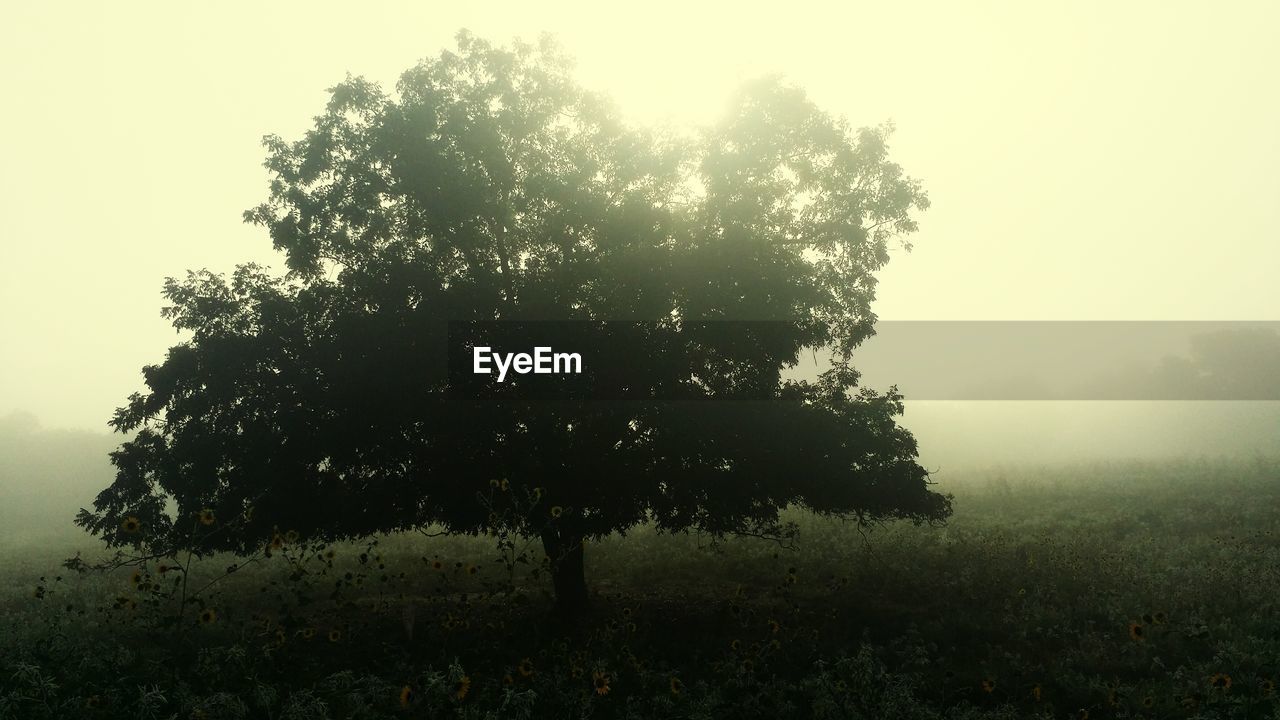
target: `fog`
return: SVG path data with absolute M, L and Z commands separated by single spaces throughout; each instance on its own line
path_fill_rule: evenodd
M 5 161 L 0 166 L 0 501 L 6 527 L 35 527 L 72 513 L 109 480 L 107 419 L 141 383 L 140 370 L 180 339 L 159 315 L 162 279 L 194 267 L 226 272 L 243 260 L 281 266 L 262 230 L 241 223 L 241 213 L 267 194 L 262 135 L 298 136 L 324 105 L 326 89 L 352 72 L 387 84 L 419 58 L 437 53 L 461 26 L 498 42 L 551 30 L 576 61 L 583 84 L 610 93 L 634 123 L 699 124 L 712 120 L 740 80 L 776 71 L 807 90 L 819 105 L 860 125 L 894 121 L 893 157 L 923 182 L 933 201 L 909 252 L 898 250 L 881 277 L 874 311 L 885 321 L 1272 321 L 1280 319 L 1279 245 L 1280 96 L 1271 91 L 1280 53 L 1274 38 L 1280 7 L 1269 2 L 1194 7 L 1152 2 L 1007 3 L 967 4 L 789 5 L 786 14 L 744 12 L 739 5 L 653 4 L 606 12 L 598 5 L 487 4 L 472 10 L 417 4 L 281 7 L 27 4 L 9 9 L 0 34 L 0 74 L 7 96 Z M 1280 414 L 1275 398 L 1188 400 L 1124 396 L 1166 356 L 1191 357 L 1180 339 L 1132 363 L 1104 363 L 1085 378 L 1122 390 L 1109 400 L 999 398 L 1021 378 L 1004 372 L 982 387 L 985 399 L 956 400 L 922 386 L 905 361 L 867 370 L 872 386 L 898 385 L 909 401 L 904 423 L 917 434 L 924 464 L 943 473 L 1010 463 L 1277 452 Z

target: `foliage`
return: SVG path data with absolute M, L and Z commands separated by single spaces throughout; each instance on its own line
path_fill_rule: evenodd
M 911 435 L 896 424 L 902 397 L 860 389 L 848 353 L 872 332 L 875 273 L 888 261 L 890 241 L 916 229 L 913 213 L 929 205 L 923 190 L 886 156 L 889 127 L 856 129 L 820 111 L 798 90 L 769 79 L 746 85 L 724 121 L 691 137 L 629 127 L 605 99 L 572 84 L 567 61 L 548 43 L 499 48 L 462 33 L 457 47 L 404 73 L 393 96 L 360 78 L 338 84 L 313 129 L 295 143 L 269 136 L 270 199 L 245 217 L 267 229 L 290 270 L 284 277 L 247 264 L 227 278 L 203 270 L 166 284 L 166 317 L 190 337 L 144 371 L 148 392 L 133 395 L 112 421 L 117 430 L 137 433 L 112 455 L 117 479 L 77 521 L 115 546 L 157 557 L 228 550 L 250 555 L 287 531 L 318 542 L 435 525 L 450 533 L 480 533 L 502 528 L 542 540 L 571 592 L 582 593 L 580 543 L 652 521 L 659 529 L 779 536 L 778 511 L 792 505 L 866 522 L 895 517 L 935 521 L 949 514 L 949 500 L 931 489 Z M 608 354 L 630 369 L 581 379 L 571 402 L 540 402 L 519 382 L 458 385 L 449 360 L 462 327 L 478 333 L 489 323 L 570 322 L 582 352 Z M 783 381 L 783 372 L 807 348 L 830 348 L 836 364 L 817 381 Z M 496 509 L 476 500 L 500 481 L 510 502 Z

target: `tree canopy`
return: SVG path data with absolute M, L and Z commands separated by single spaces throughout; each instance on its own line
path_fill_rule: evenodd
M 117 478 L 77 520 L 111 544 L 247 552 L 287 530 L 305 538 L 332 539 L 435 525 L 456 533 L 483 533 L 499 527 L 542 539 L 554 564 L 557 593 L 582 597 L 581 542 L 650 521 L 663 531 L 767 532 L 789 504 L 866 521 L 891 518 L 938 520 L 949 513 L 949 498 L 932 491 L 911 434 L 897 424 L 903 398 L 859 388 L 850 353 L 874 330 L 875 275 L 929 203 L 921 186 L 887 158 L 888 126 L 858 129 L 821 111 L 799 90 L 773 78 L 747 84 L 720 123 L 696 132 L 659 131 L 627 124 L 608 100 L 573 83 L 570 64 L 550 42 L 499 47 L 462 33 L 457 47 L 408 70 L 392 92 L 351 76 L 333 88 L 329 105 L 301 139 L 266 138 L 271 193 L 246 219 L 267 229 L 287 273 L 244 264 L 228 277 L 201 270 L 165 284 L 166 317 L 189 336 L 144 371 L 146 388 L 115 413 L 114 428 L 135 434 L 112 455 Z M 560 403 L 527 394 L 533 382 L 459 381 L 449 358 L 463 334 L 550 320 L 572 327 L 588 364 L 596 351 L 628 369 L 579 379 L 578 394 Z M 807 349 L 830 350 L 834 366 L 815 381 L 784 380 L 784 372 Z

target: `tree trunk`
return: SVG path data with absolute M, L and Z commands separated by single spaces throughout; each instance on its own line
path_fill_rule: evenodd
M 588 594 L 585 580 L 583 542 L 582 536 L 548 528 L 542 534 L 543 545 L 549 559 L 557 612 L 567 618 L 576 617 L 586 610 L 588 602 Z

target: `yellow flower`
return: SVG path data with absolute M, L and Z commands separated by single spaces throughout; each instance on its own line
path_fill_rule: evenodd
M 531 677 L 534 673 L 534 667 L 531 659 L 526 657 L 518 664 L 517 669 L 521 676 L 526 678 Z
M 329 641 L 335 643 L 340 641 L 342 637 L 342 631 L 335 628 L 330 630 L 327 636 Z
M 443 563 L 438 558 L 432 562 L 432 567 L 436 570 L 441 570 L 443 567 Z
M 1031 693 L 1033 700 L 1037 702 L 1040 702 L 1042 698 L 1042 689 L 1041 685 L 1037 683 L 1032 686 Z
M 1153 696 L 1145 696 L 1142 701 L 1142 705 L 1144 709 L 1150 709 L 1154 707 L 1156 701 Z
M 503 491 L 507 491 L 509 488 L 509 481 L 505 478 L 500 481 L 500 489 Z
M 1259 686 L 1262 696 L 1269 697 L 1273 695 L 1275 690 L 1275 683 L 1269 679 L 1263 679 Z
M 1133 640 L 1141 642 L 1145 639 L 1145 629 L 1143 625 L 1137 622 L 1131 622 L 1128 627 L 1129 635 Z
M 217 612 L 211 608 L 206 608 L 199 614 L 199 622 L 206 625 L 214 623 L 217 619 Z
M 605 696 L 610 692 L 610 685 L 611 679 L 609 675 L 601 671 L 595 671 L 593 674 L 593 684 L 596 695 Z
M 553 518 L 558 518 L 562 516 L 563 512 L 563 508 L 557 504 L 550 509 L 550 513 Z
M 772 634 L 776 634 L 780 631 L 781 627 L 780 623 L 777 620 L 771 619 L 768 622 Z
M 293 544 L 297 542 L 299 538 L 299 533 L 295 530 L 289 530 L 285 535 L 285 541 L 290 544 Z
M 198 517 L 201 524 L 205 526 L 210 526 L 214 524 L 216 519 L 213 510 L 206 507 L 205 509 L 201 510 Z
M 84 705 L 86 709 L 95 709 L 101 706 L 101 699 L 99 695 L 91 695 L 86 698 Z
M 471 684 L 471 680 L 469 676 L 463 675 L 458 681 L 454 683 L 452 695 L 456 701 L 463 701 L 468 694 Z
M 135 569 L 131 575 L 130 580 L 131 584 L 136 587 L 140 585 L 142 580 L 142 573 L 140 569 Z
M 1153 618 L 1154 624 L 1161 625 L 1165 624 L 1167 621 L 1167 617 L 1166 613 L 1162 611 L 1157 611 L 1159 612 L 1154 613 Z
M 478 567 L 472 564 L 469 564 L 466 569 L 469 575 L 475 575 L 478 571 Z
M 141 524 L 139 519 L 135 516 L 132 515 L 125 518 L 121 524 L 121 528 L 125 533 L 132 534 L 136 533 L 140 530 Z
M 682 694 L 683 688 L 683 683 L 679 678 L 672 676 L 669 682 L 670 691 L 673 695 L 678 696 Z
M 302 629 L 301 634 L 304 640 L 310 640 L 314 638 L 315 634 L 315 629 L 311 627 L 307 627 Z
M 1090 714 L 1088 710 L 1084 708 L 1080 708 L 1077 712 L 1076 716 L 1077 720 L 1089 720 Z
M 325 559 L 331 561 L 335 559 L 336 555 L 336 551 L 332 548 L 327 548 L 323 555 Z
M 1232 680 L 1230 676 L 1224 673 L 1217 673 L 1210 678 L 1210 686 L 1216 689 L 1224 691 L 1229 690 L 1232 684 Z
M 994 692 L 996 685 L 994 679 L 989 678 L 985 678 L 981 681 L 980 686 L 983 692 L 988 693 Z
M 402 688 L 399 694 L 399 703 L 402 708 L 407 708 L 413 700 L 414 694 L 412 688 L 406 684 Z
M 510 686 L 514 684 L 514 680 L 512 676 L 508 673 L 503 675 L 502 682 L 504 686 Z

